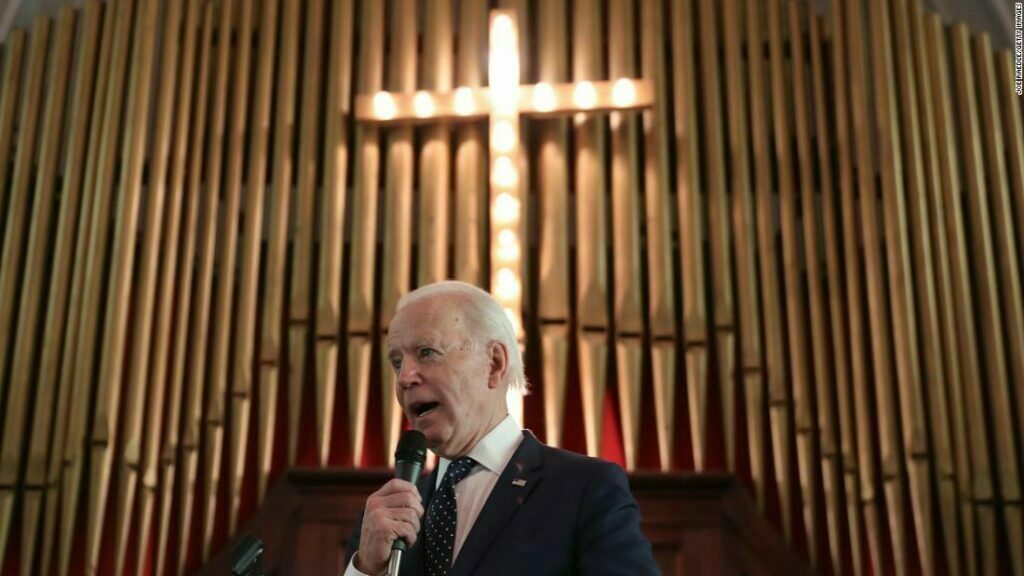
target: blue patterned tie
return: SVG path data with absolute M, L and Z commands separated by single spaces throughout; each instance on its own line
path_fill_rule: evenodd
M 452 566 L 453 553 L 457 518 L 457 508 L 454 487 L 467 476 L 476 464 L 475 460 L 467 456 L 450 462 L 445 475 L 432 500 L 426 515 L 425 538 L 426 572 L 428 576 L 447 576 Z

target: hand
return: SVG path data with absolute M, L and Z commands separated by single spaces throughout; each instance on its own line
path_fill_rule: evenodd
M 355 568 L 364 573 L 374 575 L 383 573 L 387 568 L 393 542 L 400 538 L 404 538 L 410 547 L 415 543 L 420 527 L 420 519 L 424 513 L 419 492 L 413 484 L 401 479 L 393 479 L 368 497 L 362 524 L 359 549 L 355 559 Z

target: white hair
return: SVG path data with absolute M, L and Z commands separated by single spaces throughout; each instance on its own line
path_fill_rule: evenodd
M 469 324 L 470 337 L 476 342 L 497 342 L 505 346 L 508 356 L 508 364 L 504 383 L 508 385 L 509 390 L 525 396 L 528 392 L 528 384 L 525 374 L 522 356 L 512 323 L 499 303 L 485 290 L 465 282 L 448 280 L 422 286 L 404 295 L 396 304 L 396 312 L 406 306 L 418 301 L 429 298 L 444 297 L 450 300 L 464 313 Z

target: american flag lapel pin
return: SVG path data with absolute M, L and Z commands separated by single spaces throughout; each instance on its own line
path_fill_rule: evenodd
M 527 480 L 521 478 L 517 478 L 512 481 L 512 485 L 519 487 L 523 487 L 527 484 Z

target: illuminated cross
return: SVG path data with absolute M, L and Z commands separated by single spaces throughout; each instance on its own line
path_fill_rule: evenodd
M 571 83 L 520 85 L 518 22 L 514 10 L 492 10 L 490 17 L 489 87 L 474 88 L 460 87 L 452 91 L 419 91 L 412 94 L 383 92 L 357 96 L 355 108 L 357 120 L 377 124 L 416 124 L 437 121 L 475 121 L 489 116 L 491 234 L 490 247 L 492 293 L 504 308 L 516 329 L 518 339 L 522 342 L 521 219 L 519 116 L 524 115 L 550 117 L 581 113 L 591 113 L 643 109 L 653 106 L 653 82 L 625 78 L 614 81 L 586 81 Z

